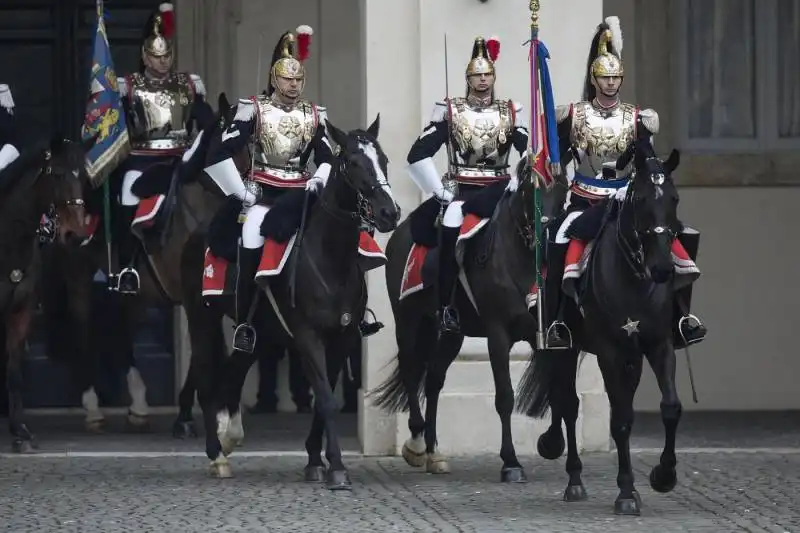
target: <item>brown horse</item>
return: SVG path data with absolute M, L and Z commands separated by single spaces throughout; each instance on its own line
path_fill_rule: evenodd
M 0 307 L 5 327 L 0 330 L 5 339 L 6 371 L 9 406 L 9 427 L 12 437 L 12 450 L 17 453 L 29 452 L 36 447 L 35 438 L 23 420 L 22 390 L 23 382 L 21 363 L 34 312 L 40 292 L 41 245 L 40 223 L 44 215 L 54 215 L 55 231 L 52 236 L 62 245 L 73 245 L 80 242 L 86 235 L 84 203 L 82 195 L 82 184 L 88 181 L 85 170 L 85 154 L 94 144 L 95 138 L 78 144 L 55 136 L 47 147 L 24 153 L 0 173 L 0 280 Z

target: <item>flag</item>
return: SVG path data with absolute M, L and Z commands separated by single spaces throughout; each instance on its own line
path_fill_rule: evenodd
M 548 187 L 553 181 L 552 168 L 560 165 L 559 143 L 555 115 L 555 107 L 549 70 L 547 60 L 550 56 L 547 47 L 540 41 L 534 40 L 531 47 L 532 115 L 531 134 L 532 168 Z
M 97 0 L 97 20 L 89 82 L 89 92 L 82 132 L 84 141 L 97 135 L 96 145 L 86 154 L 86 169 L 92 184 L 96 187 L 102 185 L 107 179 L 109 175 L 130 152 L 130 142 L 127 130 L 125 113 L 118 90 L 117 77 L 115 72 L 105 27 L 102 0 Z

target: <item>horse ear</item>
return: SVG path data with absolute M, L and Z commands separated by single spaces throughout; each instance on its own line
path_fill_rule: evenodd
M 664 168 L 669 174 L 673 173 L 675 169 L 679 166 L 680 162 L 680 153 L 677 149 L 673 149 L 670 154 L 667 160 L 663 164 Z
M 375 120 L 373 122 L 368 128 L 366 132 L 376 139 L 378 138 L 379 129 L 380 123 L 380 113 L 378 113 Z
M 342 147 L 346 145 L 347 141 L 347 134 L 333 125 L 328 119 L 325 119 L 326 128 L 330 134 L 331 137 L 338 146 Z

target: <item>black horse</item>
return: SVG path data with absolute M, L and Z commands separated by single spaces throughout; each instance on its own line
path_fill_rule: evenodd
M 661 412 L 665 430 L 665 445 L 659 463 L 650 474 L 650 485 L 658 492 L 670 492 L 677 484 L 675 446 L 676 429 L 682 410 L 675 383 L 676 361 L 673 344 L 673 309 L 674 269 L 671 257 L 671 243 L 683 230 L 677 216 L 678 192 L 671 175 L 679 163 L 679 153 L 674 150 L 665 162 L 657 157 L 649 140 L 638 140 L 620 158 L 616 168 L 625 168 L 633 157 L 634 175 L 623 200 L 610 199 L 589 209 L 571 225 L 567 235 L 594 242 L 587 267 L 580 281 L 575 301 L 570 299 L 565 318 L 574 335 L 575 345 L 583 351 L 596 354 L 611 406 L 611 433 L 617 447 L 619 471 L 617 481 L 620 492 L 615 502 L 616 514 L 636 515 L 640 513 L 641 499 L 634 487 L 629 441 L 634 417 L 633 399 L 641 377 L 643 355 L 647 358 L 656 376 L 662 395 Z M 561 418 L 563 411 L 578 403 L 575 388 L 577 360 L 574 352 L 557 351 L 553 353 L 535 353 L 518 388 L 517 408 L 533 417 L 542 417 L 550 406 L 553 411 L 553 425 L 540 437 L 539 450 L 545 458 L 557 458 L 563 449 Z M 570 476 L 564 499 L 572 501 L 585 498 L 574 428 L 567 424 L 568 454 L 565 468 Z
M 77 245 L 86 235 L 84 203 L 82 189 L 88 178 L 85 171 L 85 154 L 94 145 L 96 137 L 80 144 L 55 136 L 46 147 L 25 152 L 0 173 L 0 307 L 3 317 L 3 326 L 0 330 L 4 341 L 7 386 L 9 401 L 9 427 L 12 437 L 12 450 L 16 453 L 26 453 L 36 446 L 34 436 L 23 421 L 22 389 L 23 381 L 21 365 L 26 341 L 40 293 L 41 257 L 40 244 L 46 237 L 40 230 L 42 217 L 49 214 L 56 227 L 48 228 L 52 233 L 48 236 L 66 245 Z
M 141 293 L 135 297 L 111 295 L 115 308 L 110 321 L 115 327 L 115 353 L 125 371 L 131 400 L 126 426 L 129 430 L 142 431 L 149 428 L 145 383 L 135 365 L 133 342 L 137 324 L 147 307 L 156 306 L 169 309 L 182 304 L 182 271 L 180 266 L 184 251 L 193 234 L 205 231 L 224 197 L 214 184 L 202 173 L 210 140 L 219 135 L 232 117 L 225 93 L 219 95 L 217 120 L 205 125 L 191 149 L 174 165 L 154 165 L 141 176 L 134 186 L 134 193 L 142 199 L 165 193 L 164 207 L 158 214 L 155 226 L 142 235 L 143 248 L 136 256 L 136 267 L 142 274 Z M 91 318 L 94 300 L 92 292 L 93 278 L 98 269 L 108 274 L 108 259 L 101 189 L 86 194 L 90 201 L 89 209 L 100 221 L 91 241 L 78 249 L 54 245 L 47 252 L 44 265 L 47 271 L 43 306 L 49 357 L 68 365 L 82 395 L 82 403 L 86 413 L 85 426 L 89 432 L 102 432 L 106 423 L 96 393 L 100 332 Z M 188 378 L 181 396 L 182 413 L 188 412 L 188 422 L 178 426 L 189 434 L 194 432 L 191 417 L 194 390 L 192 381 Z M 117 224 L 116 211 L 111 211 L 111 227 Z M 119 227 L 118 231 L 130 231 L 129 221 L 122 220 L 129 227 Z M 198 260 L 202 266 L 202 255 Z
M 383 233 L 395 229 L 399 216 L 399 209 L 392 196 L 387 176 L 388 161 L 378 142 L 379 121 L 377 117 L 367 130 L 343 132 L 327 121 L 328 133 L 339 148 L 329 179 L 319 195 L 287 193 L 278 200 L 264 219 L 261 233 L 280 242 L 288 241 L 299 225 L 298 239 L 282 273 L 262 283 L 263 293 L 256 303 L 254 318 L 258 337 L 295 348 L 300 355 L 315 397 L 312 427 L 306 444 L 309 460 L 304 472 L 308 481 L 326 481 L 330 489 L 350 489 L 351 483 L 342 459 L 334 418 L 338 409 L 332 388 L 348 356 L 360 343 L 359 321 L 366 309 L 366 287 L 358 256 L 362 220 Z M 241 391 L 247 373 L 258 355 L 236 351 L 221 363 L 215 356 L 224 340 L 215 325 L 218 312 L 203 305 L 195 278 L 186 277 L 194 283 L 187 286 L 186 298 L 196 301 L 187 311 L 193 347 L 193 366 L 197 365 L 198 389 L 206 427 L 206 453 L 211 461 L 212 475 L 227 477 L 232 474 L 226 457 L 243 438 L 240 408 Z M 323 431 L 326 436 L 327 470 L 321 457 Z M 307 202 L 307 217 L 300 215 L 303 202 Z M 203 272 L 198 269 L 196 280 L 200 280 Z
M 444 456 L 437 451 L 436 417 L 439 397 L 448 368 L 460 351 L 465 336 L 486 338 L 495 386 L 495 406 L 503 427 L 500 455 L 503 461 L 501 480 L 508 482 L 525 482 L 525 472 L 517 458 L 512 439 L 511 418 L 514 406 L 514 394 L 510 372 L 510 348 L 518 341 L 535 342 L 536 319 L 528 299 L 536 280 L 534 216 L 542 217 L 545 222 L 555 215 L 563 202 L 567 188 L 563 178 L 556 179 L 549 188 L 541 186 L 543 201 L 542 212 L 537 215 L 535 211 L 533 180 L 527 158 L 523 158 L 517 166 L 518 186 L 515 192 L 507 192 L 505 181 L 490 185 L 462 206 L 464 213 L 491 219 L 458 253 L 464 257 L 462 279 L 470 289 L 471 299 L 463 285 L 457 291 L 456 300 L 461 318 L 461 334 L 446 333 L 439 336 L 436 316 L 438 305 L 435 292 L 429 287 L 400 299 L 401 286 L 412 244 L 425 240 L 425 234 L 419 229 L 422 218 L 430 219 L 429 228 L 434 227 L 427 211 L 439 212 L 436 198 L 425 201 L 393 234 L 387 246 L 386 282 L 396 324 L 396 336 L 398 347 L 397 366 L 392 376 L 370 394 L 375 396 L 376 405 L 393 412 L 410 410 L 409 425 L 411 436 L 403 446 L 402 455 L 410 466 L 424 466 L 431 473 L 448 473 L 450 468 Z M 426 411 L 424 419 L 419 404 L 424 382 Z M 424 265 L 434 264 L 428 256 Z

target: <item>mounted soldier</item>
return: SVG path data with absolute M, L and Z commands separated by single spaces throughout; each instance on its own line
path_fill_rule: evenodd
M 17 136 L 14 112 L 14 103 L 11 91 L 7 84 L 0 84 L 0 170 L 6 167 L 20 155 Z
M 133 191 L 134 185 L 141 175 L 159 166 L 168 170 L 169 177 L 205 125 L 214 120 L 213 111 L 205 100 L 206 92 L 202 79 L 198 75 L 175 71 L 174 65 L 174 49 L 172 40 L 174 33 L 174 15 L 172 3 L 162 3 L 150 17 L 145 27 L 139 71 L 118 79 L 118 87 L 128 121 L 127 125 L 132 147 L 131 153 L 118 170 L 123 174 L 120 195 L 121 227 L 117 231 L 119 275 L 109 275 L 109 285 L 123 294 L 135 294 L 139 292 L 140 278 L 135 266 L 135 253 L 140 244 L 136 234 L 140 233 L 136 226 L 147 222 L 156 215 L 159 205 L 143 216 L 136 214 L 140 199 Z
M 245 208 L 238 257 L 238 274 L 236 290 L 237 324 L 233 341 L 233 348 L 251 354 L 255 346 L 255 330 L 246 318 L 258 288 L 255 279 L 265 240 L 260 230 L 265 216 L 277 199 L 290 190 L 302 189 L 313 190 L 323 187 L 330 173 L 333 154 L 325 129 L 326 108 L 302 98 L 305 81 L 304 61 L 308 58 L 312 28 L 301 24 L 294 32 L 287 31 L 280 38 L 274 50 L 270 71 L 270 85 L 264 93 L 239 100 L 234 120 L 211 149 L 209 165 L 205 170 L 225 194 L 239 199 Z M 245 146 L 250 148 L 252 156 L 252 167 L 244 180 L 233 159 Z M 316 169 L 313 176 L 309 168 L 312 154 Z
M 440 331 L 456 333 L 460 331 L 460 323 L 457 311 L 452 302 L 459 268 L 456 258 L 455 247 L 464 218 L 462 204 L 489 185 L 499 181 L 510 182 L 508 159 L 512 146 L 522 155 L 526 151 L 528 140 L 527 124 L 520 103 L 496 97 L 494 87 L 496 76 L 494 64 L 499 54 L 499 40 L 493 37 L 488 40 L 478 36 L 474 41 L 472 55 L 465 71 L 466 93 L 465 97 L 447 97 L 446 101 L 436 102 L 429 123 L 411 147 L 407 158 L 411 179 L 426 194 L 433 194 L 446 209 L 443 217 L 439 250 L 439 273 Z M 443 179 L 435 168 L 433 157 L 445 143 L 448 151 L 448 170 Z
M 569 228 L 586 210 L 610 197 L 624 198 L 631 176 L 631 169 L 617 169 L 615 165 L 621 154 L 637 139 L 651 138 L 659 132 L 659 117 L 655 110 L 621 102 L 618 92 L 625 76 L 621 58 L 622 36 L 618 17 L 611 16 L 599 25 L 591 45 L 582 101 L 558 107 L 556 111 L 562 163 L 565 167 L 570 188 L 556 235 L 551 235 L 547 255 L 547 292 L 551 309 L 556 309 L 556 316 L 548 328 L 547 345 L 553 348 L 568 347 L 571 333 L 562 319 L 564 291 L 572 297 L 576 294 L 575 281 L 581 274 L 587 242 L 570 237 Z M 689 312 L 691 284 L 699 275 L 699 270 L 679 239 L 674 239 L 672 251 L 676 274 L 684 275 L 691 280 L 675 292 L 675 303 L 679 317 L 676 326 L 676 347 L 701 342 L 707 330 L 700 320 Z M 687 232 L 680 236 L 688 241 L 697 235 Z

